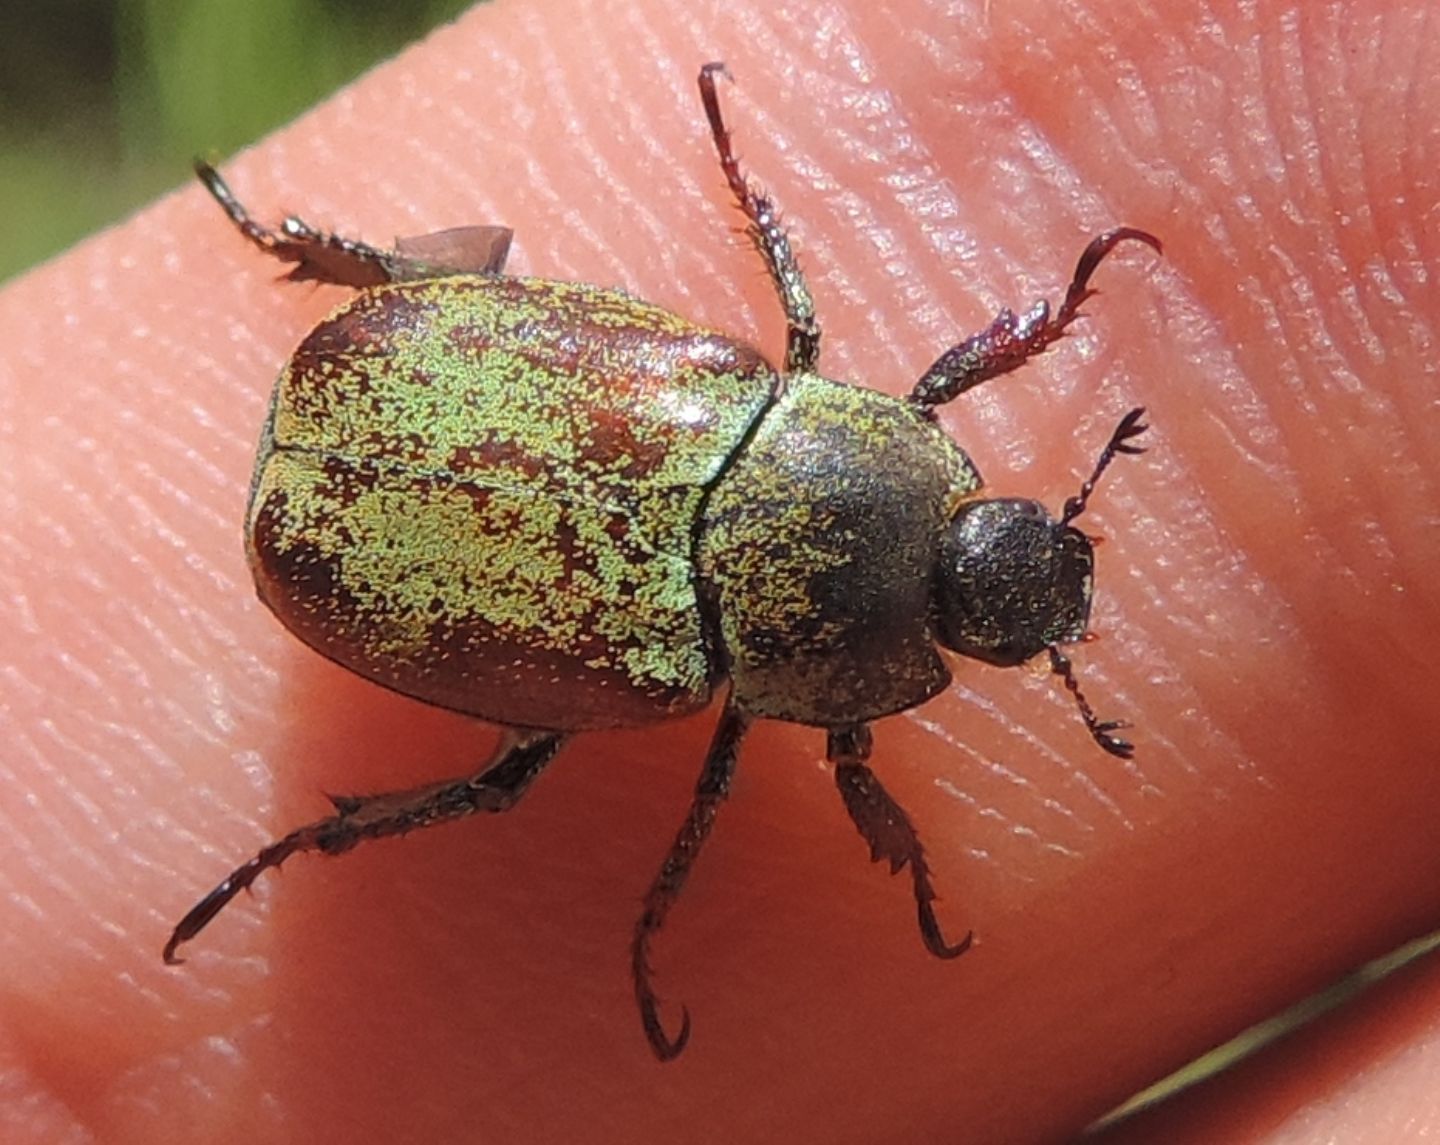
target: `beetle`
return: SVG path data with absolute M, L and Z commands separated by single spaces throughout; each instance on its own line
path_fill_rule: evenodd
M 361 842 L 513 805 L 575 732 L 666 721 L 725 698 L 690 809 L 646 897 L 631 940 L 632 983 L 646 1038 L 660 1060 L 677 1057 L 691 1036 L 688 1010 L 669 1034 L 652 983 L 649 951 L 728 795 L 742 739 L 756 718 L 821 727 L 842 801 L 875 860 L 909 870 L 922 940 L 932 955 L 954 959 L 972 942 L 943 937 L 924 850 L 908 817 L 870 770 L 871 722 L 925 703 L 952 680 L 940 649 L 1006 667 L 1046 654 L 1098 746 L 1123 758 L 1134 749 L 1089 707 L 1062 647 L 1085 636 L 1093 590 L 1093 542 L 1074 524 L 1114 458 L 1142 452 L 1143 408 L 1127 412 L 1057 519 L 1035 500 L 985 497 L 975 464 L 939 427 L 935 409 L 1048 348 L 1077 318 L 1095 268 L 1125 240 L 1162 249 L 1154 235 L 1126 226 L 1098 235 L 1082 253 L 1061 306 L 1000 311 L 990 325 L 941 354 L 904 399 L 830 380 L 817 371 L 821 334 L 809 288 L 772 201 L 748 179 L 734 153 L 715 85 L 725 66 L 712 62 L 700 70 L 699 91 L 722 170 L 785 311 L 788 339 L 779 369 L 749 345 L 611 288 L 505 275 L 508 228 L 464 228 L 382 250 L 287 218 L 278 231 L 257 224 L 210 164 L 196 163 L 198 177 L 249 242 L 292 267 L 287 277 L 353 286 L 357 293 L 306 336 L 278 379 L 258 450 L 246 518 L 246 549 L 260 598 L 301 641 L 354 672 L 399 692 L 505 726 L 497 752 L 473 775 L 392 793 L 333 797 L 334 814 L 276 840 L 223 880 L 178 923 L 163 951 L 167 962 L 260 874 L 298 852 L 343 853 Z

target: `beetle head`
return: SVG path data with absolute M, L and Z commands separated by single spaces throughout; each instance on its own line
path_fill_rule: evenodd
M 1039 502 L 1016 499 L 978 500 L 961 505 L 943 535 L 932 606 L 937 639 L 956 652 L 999 666 L 1012 667 L 1048 650 L 1052 672 L 1062 679 L 1092 737 L 1106 752 L 1129 759 L 1134 746 L 1112 734 L 1126 723 L 1097 719 L 1059 646 L 1080 640 L 1086 632 L 1093 590 L 1093 548 L 1091 540 L 1071 523 L 1084 512 L 1100 478 L 1116 456 L 1144 452 L 1133 440 L 1145 431 L 1142 408 L 1135 408 L 1120 421 L 1078 494 L 1068 499 L 1057 522 Z
M 1057 522 L 1039 502 L 1019 499 L 996 499 L 967 502 L 954 516 L 943 538 L 934 599 L 937 636 L 943 645 L 966 656 L 1004 667 L 1016 666 L 1052 646 L 1077 641 L 1083 636 L 1090 612 L 1093 581 L 1093 550 L 1088 536 L 1062 520 Z

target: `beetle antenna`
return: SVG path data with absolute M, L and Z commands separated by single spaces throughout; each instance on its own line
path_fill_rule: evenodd
M 1078 495 L 1067 499 L 1060 522 L 1062 526 L 1068 525 L 1085 511 L 1089 498 L 1093 493 L 1099 480 L 1113 460 L 1120 454 L 1137 455 L 1146 452 L 1145 447 L 1133 444 L 1132 440 L 1150 428 L 1140 420 L 1146 412 L 1142 406 L 1130 410 L 1120 422 L 1102 451 L 1091 475 L 1082 485 Z
M 1074 699 L 1087 729 L 1098 744 L 1109 753 L 1123 759 L 1133 758 L 1134 745 L 1110 733 L 1132 726 L 1127 720 L 1102 721 L 1098 719 L 1080 688 L 1070 661 L 1060 650 L 1057 645 L 1050 645 L 1048 649 L 1053 673 L 1061 677 L 1067 690 Z

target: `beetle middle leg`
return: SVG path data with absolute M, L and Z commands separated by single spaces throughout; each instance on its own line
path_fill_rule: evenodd
M 649 964 L 649 943 L 672 907 L 711 829 L 720 806 L 727 797 L 734 772 L 739 746 L 750 722 L 747 716 L 727 704 L 713 737 L 688 815 L 673 843 L 659 874 L 649 889 L 632 940 L 632 976 L 645 1034 L 659 1060 L 670 1061 L 682 1052 L 690 1035 L 690 1018 L 683 1006 L 680 1030 L 673 1040 L 667 1035 L 659 1019 L 659 1001 L 651 983 L 652 970 Z
M 1120 242 L 1137 241 L 1161 252 L 1161 242 L 1148 232 L 1123 226 L 1101 234 L 1091 241 L 1081 256 L 1060 307 L 1052 314 L 1048 301 L 1040 300 L 1020 316 L 1008 308 L 1002 309 L 984 330 L 977 332 L 943 353 L 913 387 L 909 400 L 927 413 L 986 381 L 1012 371 L 1056 341 L 1079 314 L 1081 305 L 1096 292 L 1088 284 L 1095 270 Z
M 910 869 L 919 925 L 925 947 L 935 956 L 946 959 L 957 957 L 970 947 L 973 935 L 969 933 L 955 945 L 945 942 L 932 906 L 935 895 L 922 845 L 906 813 L 885 790 L 867 764 L 873 742 L 868 726 L 863 724 L 829 730 L 826 756 L 835 766 L 835 779 L 848 813 L 870 848 L 872 862 L 888 861 L 892 875 L 907 865 Z
M 730 76 L 723 63 L 713 62 L 702 66 L 698 81 L 703 104 L 726 179 L 749 224 L 747 232 L 764 260 L 785 312 L 788 330 L 785 368 L 787 373 L 813 371 L 818 361 L 821 333 L 810 292 L 772 200 L 750 182 L 742 171 L 731 147 L 731 137 L 720 109 L 715 81 L 716 75 Z
M 293 281 L 313 281 L 357 288 L 470 273 L 500 273 L 504 268 L 513 232 L 502 226 L 464 227 L 415 238 L 401 238 L 394 250 L 384 250 L 343 236 L 322 232 L 295 216 L 287 217 L 278 232 L 256 222 L 213 165 L 197 159 L 194 172 L 246 239 L 263 251 L 284 262 L 296 264 L 285 277 Z
M 345 852 L 365 840 L 401 834 L 482 811 L 501 812 L 513 806 L 563 745 L 566 737 L 557 733 L 511 730 L 486 769 L 474 776 L 438 782 L 407 790 L 376 795 L 331 797 L 338 814 L 302 827 L 266 847 L 222 881 L 187 913 L 175 928 L 163 951 L 166 963 L 177 963 L 176 950 L 181 944 L 195 937 L 236 895 L 250 886 L 263 871 L 276 867 L 293 854 L 314 850 L 333 855 Z

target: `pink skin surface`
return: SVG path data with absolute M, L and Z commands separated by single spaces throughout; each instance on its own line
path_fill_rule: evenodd
M 632 1005 L 626 950 L 638 903 L 683 815 L 714 717 L 577 740 L 515 813 L 367 846 L 337 861 L 304 856 L 227 911 L 168 969 L 158 955 L 173 923 L 215 881 L 274 835 L 325 813 L 324 792 L 380 791 L 466 771 L 489 751 L 492 730 L 366 685 L 297 644 L 253 598 L 239 540 L 246 481 L 270 383 L 288 350 L 344 293 L 282 284 L 195 184 L 9 286 L 0 299 L 0 758 L 4 848 L 0 868 L 0 1140 L 27 1141 L 1041 1141 L 1062 1138 L 1171 1067 L 1440 920 L 1434 637 L 1440 632 L 1435 328 L 1440 39 L 1426 1 L 1219 12 L 1077 3 L 662 6 L 631 1 L 487 5 L 222 168 L 262 219 L 287 212 L 376 241 L 477 221 L 516 228 L 515 271 L 618 285 L 779 352 L 782 320 L 756 256 L 740 238 L 693 87 L 702 60 L 725 58 L 739 83 L 722 91 L 742 158 L 788 212 L 825 327 L 825 371 L 897 393 L 998 306 L 1057 296 L 1088 237 L 1121 222 L 1160 234 L 1166 258 L 1136 247 L 1108 261 L 1077 332 L 1022 372 L 962 398 L 941 413 L 999 493 L 1063 502 L 1126 407 L 1149 407 L 1149 454 L 1117 462 L 1084 520 L 1102 535 L 1094 642 L 1073 656 L 1100 715 L 1135 720 L 1133 763 L 1100 753 L 1045 673 L 960 665 L 954 688 L 918 711 L 877 724 L 874 766 L 923 834 L 951 937 L 975 929 L 975 949 L 947 964 L 921 949 L 906 881 L 871 865 L 835 794 L 818 732 L 761 724 L 744 747 L 734 796 L 654 952 L 669 1021 L 687 1004 L 696 1025 L 690 1050 L 666 1067 L 651 1058 Z M 1398 1115 L 1434 1129 L 1435 971 L 1420 970 L 1265 1063 L 1189 1099 L 1150 1140 L 1302 1141 Z

